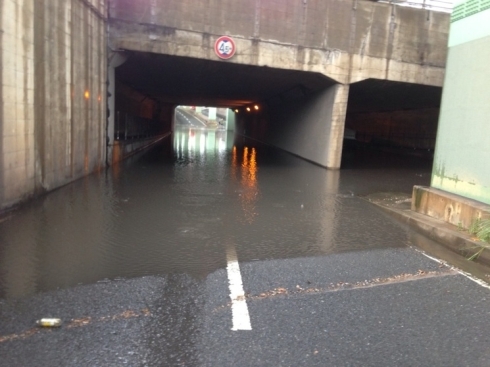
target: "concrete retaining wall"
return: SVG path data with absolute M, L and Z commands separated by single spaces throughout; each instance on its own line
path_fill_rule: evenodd
M 464 228 L 469 228 L 476 218 L 480 218 L 485 219 L 490 218 L 490 206 L 474 200 L 433 188 L 418 186 L 414 186 L 412 197 L 412 202 L 411 209 L 417 212 L 446 222 Z
M 0 209 L 10 206 L 35 194 L 56 188 L 102 167 L 105 163 L 106 81 L 106 52 L 105 5 L 105 0 L 0 0 Z

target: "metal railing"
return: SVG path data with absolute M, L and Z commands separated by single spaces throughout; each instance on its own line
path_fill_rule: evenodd
M 143 139 L 156 136 L 162 133 L 162 123 L 158 121 L 150 119 L 134 116 L 126 113 L 122 113 L 118 111 L 116 115 L 116 119 L 114 135 L 115 139 L 124 141 L 126 140 Z
M 455 5 L 454 10 L 451 16 L 451 23 L 465 18 L 486 10 L 490 9 L 490 0 L 473 0 Z
M 386 3 L 417 8 L 425 9 L 443 12 L 448 12 L 448 13 L 452 12 L 453 6 L 453 0 L 378 0 L 378 2 Z

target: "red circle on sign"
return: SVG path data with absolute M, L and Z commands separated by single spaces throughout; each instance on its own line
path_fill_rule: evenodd
M 232 38 L 227 36 L 221 36 L 216 40 L 214 48 L 217 56 L 222 59 L 228 59 L 232 57 L 235 53 L 236 49 L 236 46 Z

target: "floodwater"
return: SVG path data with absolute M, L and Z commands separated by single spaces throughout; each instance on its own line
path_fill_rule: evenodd
M 184 273 L 200 278 L 226 265 L 225 247 L 234 245 L 240 262 L 270 259 L 313 256 L 341 252 L 403 246 L 407 245 L 407 234 L 393 221 L 359 196 L 377 192 L 411 192 L 414 184 L 429 185 L 431 161 L 362 149 L 345 150 L 341 170 L 327 170 L 279 150 L 221 131 L 182 128 L 177 130 L 160 145 L 108 170 L 77 181 L 23 206 L 0 223 L 0 298 L 23 297 L 37 292 L 120 278 L 128 278 L 157 274 Z

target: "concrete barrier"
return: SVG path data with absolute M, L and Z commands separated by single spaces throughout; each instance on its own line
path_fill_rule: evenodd
M 490 218 L 490 205 L 485 204 L 477 201 L 430 187 L 414 186 L 412 196 L 412 200 L 411 209 L 416 212 L 432 217 L 463 228 L 469 228 L 476 219 L 483 219 Z

